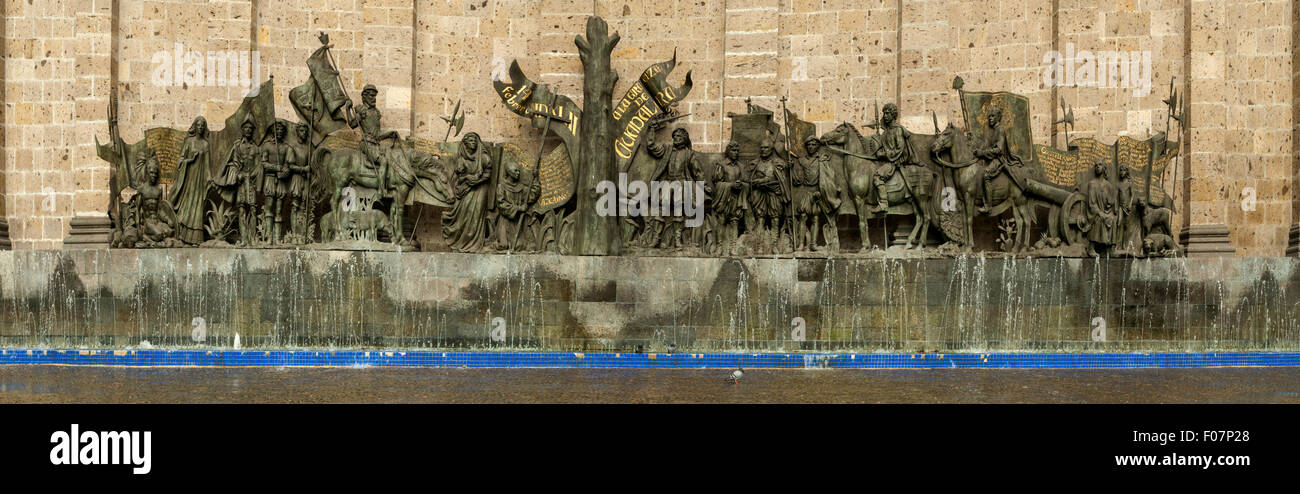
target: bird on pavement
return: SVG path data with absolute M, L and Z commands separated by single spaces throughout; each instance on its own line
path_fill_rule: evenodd
M 729 375 L 728 380 L 733 384 L 738 384 L 744 376 L 744 372 L 743 369 L 738 368 Z

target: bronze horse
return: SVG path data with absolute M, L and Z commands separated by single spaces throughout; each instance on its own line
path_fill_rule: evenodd
M 379 158 L 388 161 L 388 190 L 381 191 L 382 196 L 393 199 L 388 213 L 393 243 L 403 245 L 411 243 L 404 237 L 403 220 L 405 204 L 412 188 L 418 184 L 424 188 L 418 177 L 429 178 L 437 188 L 440 180 L 429 168 L 440 159 L 436 156 L 424 153 L 405 145 L 391 145 L 381 148 Z M 379 189 L 377 170 L 371 167 L 361 150 L 349 148 L 332 149 L 322 146 L 316 149 L 313 160 L 325 170 L 333 189 L 331 208 L 332 218 L 339 219 L 343 189 L 351 185 L 374 189 Z M 323 238 L 324 242 L 336 239 Z
M 987 164 L 974 157 L 968 146 L 969 137 L 965 132 L 949 123 L 946 129 L 931 143 L 930 148 L 934 161 L 942 167 L 956 170 L 956 183 L 962 195 L 961 199 L 964 209 L 964 236 L 961 242 L 967 247 L 973 247 L 973 221 L 977 211 L 974 199 L 980 198 Z M 989 183 L 989 201 L 987 216 L 996 217 L 1008 210 L 1012 211 L 1016 226 L 1013 253 L 1028 249 L 1028 230 L 1034 218 L 1028 194 L 1004 171 Z
M 878 203 L 878 196 L 874 186 L 874 174 L 882 164 L 874 158 L 878 147 L 874 138 L 862 136 L 852 124 L 844 122 L 822 137 L 827 144 L 841 150 L 835 154 L 841 155 L 849 196 L 853 202 L 858 219 L 863 251 L 868 250 L 870 245 L 868 222 L 872 217 L 871 208 Z M 937 224 L 939 215 L 935 212 L 933 198 L 939 196 L 936 192 L 938 185 L 928 154 L 913 152 L 918 167 L 895 174 L 886 182 L 885 188 L 899 190 L 900 194 L 885 194 L 890 210 L 887 214 L 914 215 L 915 221 L 907 241 L 906 248 L 923 247 L 932 223 Z M 937 139 L 935 135 L 911 134 L 913 150 L 931 148 L 931 142 Z M 928 182 L 930 186 L 914 186 L 913 181 L 922 184 Z M 908 179 L 905 174 L 910 175 L 921 180 Z M 888 233 L 884 239 L 888 243 Z

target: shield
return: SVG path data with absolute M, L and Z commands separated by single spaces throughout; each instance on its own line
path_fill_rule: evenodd
M 510 82 L 494 80 L 493 85 L 498 95 L 512 112 L 532 119 L 535 125 L 541 126 L 541 119 L 548 115 L 558 118 L 549 122 L 549 133 L 558 137 L 564 142 L 546 156 L 555 158 L 543 159 L 537 175 L 541 181 L 542 191 L 538 204 L 543 211 L 563 204 L 571 198 L 576 188 L 576 177 L 572 169 L 568 148 L 577 145 L 581 108 L 567 96 L 555 94 L 550 86 L 529 80 L 515 60 L 509 68 Z M 525 169 L 538 168 L 536 158 Z
M 736 114 L 728 114 L 732 121 L 731 130 L 731 142 L 739 145 L 740 158 L 742 162 L 747 162 L 757 158 L 759 154 L 759 149 L 762 142 L 766 137 L 772 120 L 772 113 L 754 113 Z
M 148 147 L 154 151 L 159 165 L 159 182 L 163 184 L 170 184 L 175 183 L 180 152 L 187 134 L 185 131 L 171 128 L 153 128 L 145 131 L 145 140 Z M 133 168 L 133 174 L 138 171 L 142 176 L 144 170 L 137 170 Z
M 965 109 L 966 127 L 977 142 L 984 142 L 990 130 L 988 126 L 988 114 L 994 108 L 1000 108 L 1002 112 L 1001 126 L 1005 133 L 1011 153 L 1027 165 L 1035 162 L 1035 154 L 1032 141 L 1029 98 L 1016 94 L 1007 92 L 981 92 L 963 91 L 961 95 Z

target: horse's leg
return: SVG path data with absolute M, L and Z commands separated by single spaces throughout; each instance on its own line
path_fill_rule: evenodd
M 821 228 L 820 221 L 820 214 L 811 214 L 812 224 L 812 229 L 808 232 L 809 238 L 808 247 L 809 245 L 809 251 L 817 251 L 817 239 Z
M 859 224 L 859 228 L 861 239 L 861 246 L 860 251 L 865 252 L 870 250 L 872 246 L 870 239 L 869 226 L 869 206 L 866 205 L 866 193 L 855 191 L 852 195 L 854 201 Z
M 925 219 L 921 204 L 921 200 L 913 195 L 912 200 L 914 212 L 913 213 L 913 218 L 914 224 L 912 230 L 909 234 L 905 248 L 910 249 L 917 247 L 919 247 L 922 242 L 917 242 L 917 236 L 922 227 L 922 223 Z M 914 247 L 914 242 L 918 243 Z
M 1022 236 L 1019 240 L 1021 245 L 1022 250 L 1029 250 L 1030 231 L 1033 209 L 1023 191 L 1019 191 L 1017 195 L 1019 196 L 1021 215 L 1024 220 L 1024 227 L 1022 232 L 1020 232 Z
M 867 252 L 871 247 L 867 216 L 861 213 L 858 214 L 859 230 L 861 234 L 861 245 L 860 252 Z M 860 206 L 858 211 L 861 211 Z
M 919 249 L 924 247 L 928 233 L 929 223 L 929 218 L 923 207 L 928 198 L 917 200 L 914 206 L 916 209 L 915 217 L 916 225 L 914 224 L 913 235 L 917 235 L 915 248 Z M 912 242 L 909 236 L 909 244 Z
M 928 238 L 928 232 L 930 227 L 930 223 L 931 219 L 927 215 L 921 219 L 922 223 L 922 229 L 920 235 L 919 243 L 918 247 L 923 248 L 925 247 L 925 244 Z
M 335 177 L 335 184 L 336 184 L 331 203 L 331 212 L 333 216 L 335 224 L 335 228 L 333 229 L 334 237 L 337 237 L 337 233 L 343 229 L 340 228 L 342 219 L 341 204 L 342 191 L 344 187 L 343 183 Z M 329 241 L 337 240 L 337 238 L 331 238 L 322 240 Z
M 390 222 L 393 230 L 392 235 L 393 243 L 400 245 L 405 242 L 404 231 L 404 204 L 409 190 L 405 187 L 400 187 L 394 190 L 393 202 L 390 208 Z
M 967 196 L 963 202 L 963 214 L 965 235 L 964 242 L 966 248 L 973 250 L 974 246 L 973 231 L 973 224 L 975 212 L 975 207 L 972 201 L 972 189 L 964 186 L 963 188 Z
M 1016 236 L 1014 242 L 1013 254 L 1022 252 L 1025 242 L 1028 219 L 1025 210 L 1025 204 L 1023 196 L 1018 194 L 1018 189 L 1014 184 L 1008 183 L 1008 201 L 1012 203 L 1013 217 L 1016 223 Z

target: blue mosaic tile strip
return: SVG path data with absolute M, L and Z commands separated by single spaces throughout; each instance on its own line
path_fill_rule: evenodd
M 1236 367 L 1300 367 L 1300 352 L 1036 354 L 1032 353 L 950 354 L 833 353 L 823 354 L 787 353 L 680 353 L 670 354 L 537 352 L 337 351 L 283 350 L 264 351 L 246 350 L 104 350 L 4 349 L 0 352 L 0 365 L 83 365 L 236 367 L 251 366 L 375 367 L 492 368 L 750 368 L 793 369 L 816 368 L 854 369 L 1064 369 Z

